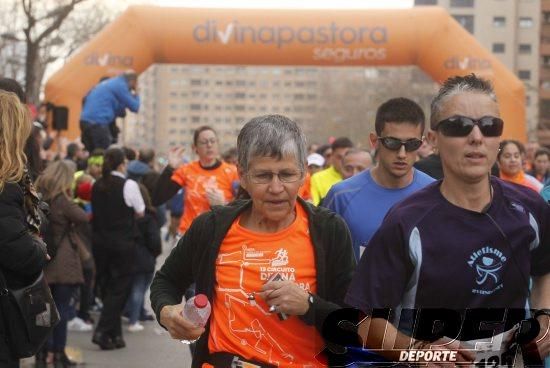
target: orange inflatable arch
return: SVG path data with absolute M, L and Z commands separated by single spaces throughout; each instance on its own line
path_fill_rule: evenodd
M 473 73 L 493 81 L 505 123 L 504 137 L 526 140 L 525 115 L 525 93 L 523 83 L 496 58 L 482 46 L 443 9 L 436 7 L 416 7 L 411 9 L 389 10 L 264 10 L 172 8 L 149 6 L 132 6 L 91 40 L 48 80 L 45 90 L 46 101 L 69 109 L 69 135 L 72 139 L 80 134 L 78 124 L 82 99 L 101 77 L 114 75 L 131 68 L 140 73 L 155 63 L 262 65 L 370 66 L 389 66 L 416 65 L 439 83 L 451 76 Z

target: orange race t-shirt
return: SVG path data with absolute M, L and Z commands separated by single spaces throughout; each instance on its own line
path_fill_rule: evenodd
M 220 166 L 214 169 L 203 169 L 197 160 L 188 164 L 182 166 L 175 170 L 171 178 L 175 182 L 185 188 L 184 205 L 184 212 L 181 218 L 178 231 L 183 234 L 190 226 L 192 222 L 196 217 L 210 209 L 210 205 L 206 196 L 206 189 L 210 187 L 216 188 L 222 191 L 225 199 L 230 202 L 234 197 L 234 191 L 238 186 L 238 176 L 236 166 L 222 162 Z
M 210 353 L 225 352 L 236 354 L 247 360 L 267 363 L 281 367 L 316 367 L 321 366 L 314 357 L 322 351 L 324 342 L 314 326 L 308 326 L 296 316 L 290 316 L 285 320 L 280 320 L 276 313 L 269 313 L 269 307 L 259 295 L 255 295 L 273 274 L 277 273 L 285 280 L 291 280 L 307 291 L 316 293 L 316 274 L 314 250 L 309 235 L 307 213 L 298 203 L 296 220 L 287 228 L 277 233 L 260 233 L 251 231 L 241 226 L 238 219 L 233 223 L 221 245 L 216 262 L 216 277 L 208 345 Z

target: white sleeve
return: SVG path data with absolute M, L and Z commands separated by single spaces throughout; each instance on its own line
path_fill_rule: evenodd
M 128 179 L 125 183 L 123 188 L 123 192 L 124 200 L 127 206 L 132 207 L 136 213 L 143 213 L 145 210 L 145 204 L 138 185 L 135 181 Z

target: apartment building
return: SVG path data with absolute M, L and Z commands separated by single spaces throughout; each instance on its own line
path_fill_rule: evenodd
M 155 64 L 139 76 L 139 86 L 142 104 L 138 114 L 130 114 L 122 123 L 122 142 L 137 148 L 145 146 L 153 147 L 161 154 L 168 152 L 169 148 L 178 145 L 186 145 L 189 158 L 193 158 L 191 146 L 193 131 L 201 125 L 209 125 L 216 129 L 219 135 L 222 152 L 236 145 L 237 135 L 244 123 L 253 117 L 265 114 L 282 114 L 295 120 L 301 127 L 310 143 L 326 143 L 330 137 L 348 136 L 361 147 L 369 148 L 368 135 L 373 129 L 376 109 L 382 102 L 397 95 L 411 98 L 421 104 L 428 115 L 430 101 L 439 87 L 416 66 L 375 68 L 347 67 L 279 67 Z

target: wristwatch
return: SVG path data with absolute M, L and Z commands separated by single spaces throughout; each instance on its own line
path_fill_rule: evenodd
M 308 292 L 308 302 L 309 308 L 313 308 L 314 302 L 314 295 Z

